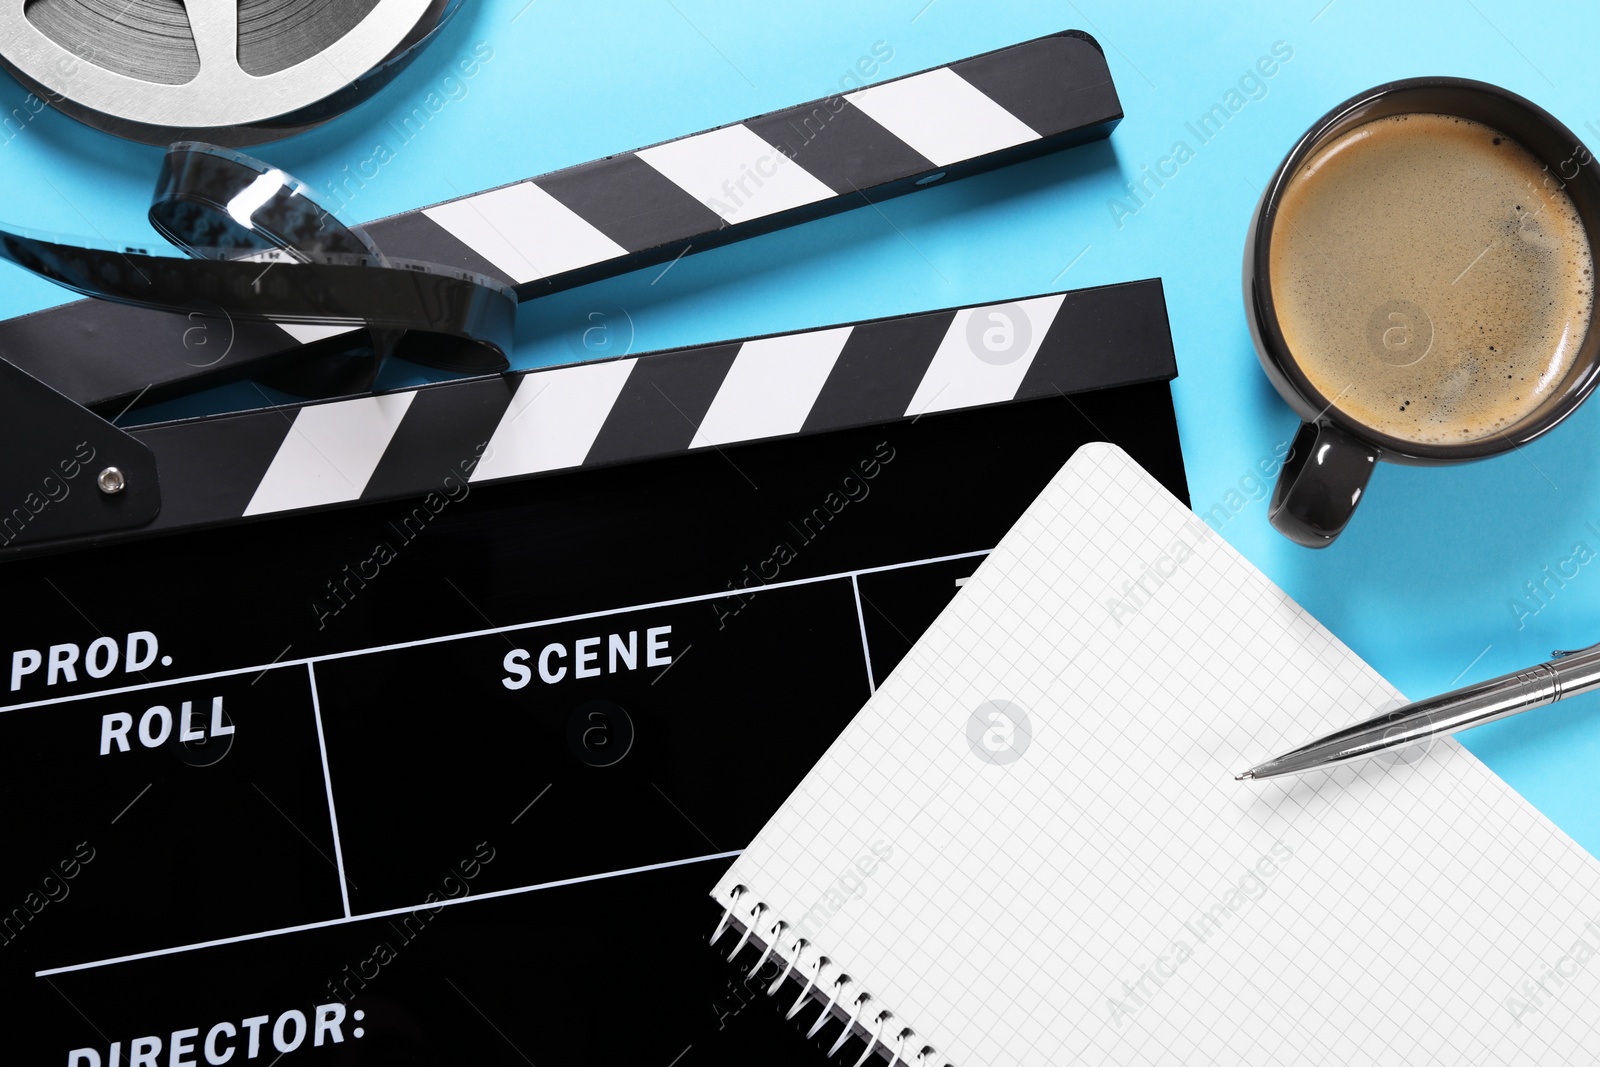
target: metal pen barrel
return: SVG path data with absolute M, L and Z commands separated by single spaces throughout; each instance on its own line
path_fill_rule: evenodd
M 1351 725 L 1257 766 L 1239 777 L 1259 779 L 1298 773 L 1372 757 L 1377 754 L 1501 719 L 1600 687 L 1600 644 L 1569 654 L 1560 659 L 1458 689 Z

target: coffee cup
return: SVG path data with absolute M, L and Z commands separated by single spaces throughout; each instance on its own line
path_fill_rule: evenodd
M 1519 447 L 1548 433 L 1584 400 L 1600 379 L 1600 327 L 1595 324 L 1593 235 L 1600 234 L 1600 165 L 1570 130 L 1538 106 L 1500 87 L 1463 79 L 1428 76 L 1387 83 L 1346 100 L 1314 124 L 1280 164 L 1256 206 L 1246 243 L 1243 283 L 1247 317 L 1260 363 L 1278 392 L 1302 419 L 1272 495 L 1268 518 L 1279 531 L 1308 548 L 1329 545 L 1349 523 L 1377 460 L 1431 466 L 1480 459 Z

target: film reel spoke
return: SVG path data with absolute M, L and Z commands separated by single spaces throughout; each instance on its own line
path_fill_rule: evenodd
M 200 62 L 201 78 L 215 79 L 214 84 L 240 83 L 251 76 L 245 73 L 239 58 L 239 3 L 235 0 L 185 0 L 184 5 Z

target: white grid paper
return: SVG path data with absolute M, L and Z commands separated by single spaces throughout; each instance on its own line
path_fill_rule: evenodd
M 1015 1064 L 1589 1064 L 1600 1034 L 1600 866 L 1460 746 L 1447 738 L 1423 753 L 1261 783 L 1234 782 L 1235 771 L 1402 697 L 1113 445 L 1096 444 L 1072 458 L 714 888 L 720 905 L 742 884 L 741 908 L 765 902 L 761 927 L 814 915 L 799 971 L 828 955 L 820 986 L 847 972 L 846 1000 L 871 992 L 863 1023 L 887 1007 L 895 1015 L 886 1035 L 911 1026 L 907 1057 L 926 1044 L 957 1067 Z M 1032 723 L 1032 743 L 1017 761 L 999 766 L 974 755 L 966 731 L 973 709 L 998 698 L 1023 707 Z M 792 961 L 792 933 L 780 940 L 778 954 Z M 889 846 L 888 860 L 855 862 Z

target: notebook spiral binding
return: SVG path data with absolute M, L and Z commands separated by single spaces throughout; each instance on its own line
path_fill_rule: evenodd
M 876 1050 L 888 1058 L 888 1067 L 954 1067 L 947 1061 L 941 1062 L 934 1047 L 925 1044 L 909 1057 L 906 1049 L 915 1047 L 916 1032 L 908 1026 L 901 1027 L 889 1042 L 883 1038 L 896 1016 L 888 1008 L 879 1008 L 874 1015 L 868 1007 L 876 999 L 843 969 L 842 965 L 816 949 L 808 939 L 798 935 L 789 942 L 787 953 L 782 947 L 785 932 L 794 927 L 774 914 L 764 901 L 741 902 L 750 892 L 744 884 L 732 885 L 723 914 L 708 943 L 714 945 L 731 926 L 743 931 L 728 958 L 730 962 L 753 941 L 762 949 L 749 974 L 758 973 L 776 949 L 786 965 L 765 991 L 774 996 L 790 976 L 802 982 L 800 993 L 784 1018 L 795 1017 L 810 998 L 823 1004 L 817 1018 L 805 1035 L 809 1040 L 833 1017 L 842 1017 L 842 1030 L 825 1055 L 833 1058 L 853 1032 L 865 1040 L 865 1048 L 851 1067 L 862 1067 Z

